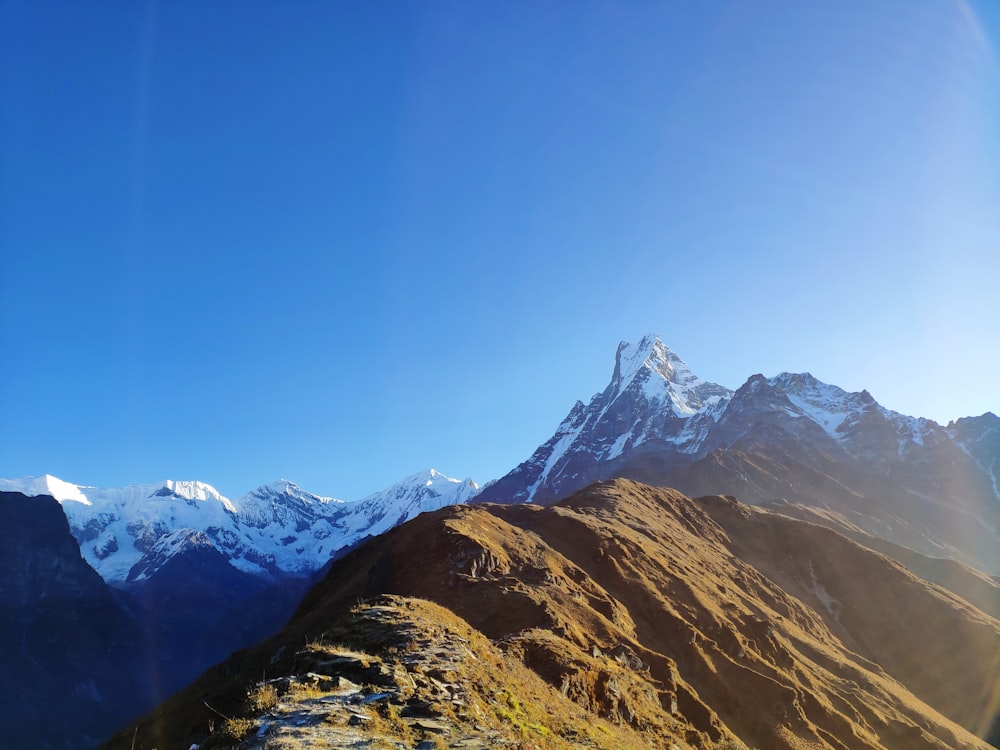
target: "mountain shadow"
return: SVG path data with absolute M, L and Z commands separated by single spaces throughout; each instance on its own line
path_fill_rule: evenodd
M 91 748 L 126 719 L 153 704 L 158 696 L 143 676 L 147 668 L 157 672 L 158 664 L 148 664 L 145 639 L 120 598 L 84 560 L 57 500 L 45 497 L 29 498 L 19 493 L 0 492 L 0 510 L 5 521 L 0 526 L 0 636 L 4 657 L 0 662 L 0 682 L 5 688 L 0 707 L 0 721 L 6 746 L 64 750 Z

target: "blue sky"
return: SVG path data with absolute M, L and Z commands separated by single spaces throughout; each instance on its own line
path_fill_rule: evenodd
M 971 0 L 850 0 L 830 3 L 762 2 L 43 3 L 3 0 L 0 4 L 0 347 L 5 357 L 0 387 L 0 476 L 53 473 L 72 482 L 107 486 L 171 478 L 201 478 L 232 497 L 281 476 L 321 494 L 356 499 L 428 466 L 482 482 L 505 473 L 547 438 L 577 399 L 586 400 L 609 382 L 617 342 L 655 331 L 703 377 L 736 388 L 754 372 L 806 371 L 850 390 L 868 389 L 886 407 L 942 421 L 1000 409 L 1000 57 L 1000 7 Z

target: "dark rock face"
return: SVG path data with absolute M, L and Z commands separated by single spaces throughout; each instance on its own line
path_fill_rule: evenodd
M 184 530 L 190 534 L 182 549 L 173 551 L 168 558 L 156 562 L 149 578 L 132 582 L 125 588 L 141 617 L 148 640 L 156 644 L 157 658 L 163 662 L 161 700 L 193 679 L 207 667 L 223 659 L 237 649 L 248 646 L 278 630 L 291 615 L 309 583 L 308 578 L 290 578 L 279 583 L 272 583 L 234 568 L 225 556 L 199 532 Z M 245 617 L 248 611 L 253 612 L 253 617 Z
M 0 513 L 6 521 L 0 527 L 0 639 L 5 657 L 0 661 L 0 682 L 6 690 L 0 709 L 5 745 L 56 750 L 80 750 L 93 747 L 127 721 L 165 699 L 212 664 L 276 631 L 290 617 L 310 580 L 293 578 L 274 585 L 233 568 L 221 553 L 192 531 L 192 538 L 179 539 L 172 555 L 149 568 L 153 573 L 121 590 L 112 589 L 84 560 L 59 503 L 51 497 L 4 492 L 0 494 Z
M 948 425 L 948 431 L 962 448 L 977 464 L 988 477 L 995 493 L 1000 495 L 1000 418 L 991 412 L 980 416 L 960 419 Z
M 992 414 L 957 421 L 945 428 L 930 420 L 904 416 L 880 406 L 867 392 L 849 393 L 807 374 L 753 375 L 735 393 L 698 379 L 658 338 L 648 337 L 637 345 L 621 345 L 611 383 L 587 405 L 578 402 L 553 436 L 526 461 L 482 491 L 475 501 L 552 503 L 596 481 L 625 477 L 655 485 L 675 487 L 691 495 L 731 494 L 748 503 L 799 503 L 830 510 L 868 533 L 935 557 L 951 557 L 1000 575 L 1000 419 Z M 633 365 L 625 369 L 621 363 L 627 354 Z
M 0 722 L 4 728 L 4 744 L 11 747 L 49 748 L 56 750 L 91 747 L 153 699 L 138 677 L 144 649 L 142 638 L 112 590 L 83 559 L 60 506 L 54 499 L 3 492 L 0 496 L 0 511 L 5 521 L 0 527 L 0 639 L 5 657 L 0 661 L 0 683 L 6 687 L 0 706 Z

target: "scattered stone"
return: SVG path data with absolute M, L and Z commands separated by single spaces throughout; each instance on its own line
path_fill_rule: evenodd
M 440 716 L 440 712 L 436 710 L 431 702 L 415 698 L 413 698 L 407 701 L 401 713 L 405 717 L 435 718 Z
M 388 692 L 381 692 L 363 696 L 359 699 L 361 704 L 368 704 L 387 700 L 392 697 L 393 697 L 394 693 Z
M 420 731 L 436 734 L 446 734 L 449 730 L 451 726 L 444 722 L 426 718 L 422 718 L 409 724 L 411 728 Z

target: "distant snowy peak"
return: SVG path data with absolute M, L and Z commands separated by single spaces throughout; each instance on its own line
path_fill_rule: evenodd
M 330 502 L 339 503 L 344 501 L 336 499 L 313 494 L 304 490 L 294 482 L 285 479 L 282 479 L 260 486 L 243 497 L 253 496 L 292 499 L 309 504 L 317 502 L 326 504 Z
M 27 496 L 49 495 L 53 497 L 61 503 L 76 502 L 90 506 L 90 502 L 79 486 L 66 482 L 51 475 L 46 474 L 38 477 L 33 476 L 16 479 L 0 479 L 0 490 L 20 492 Z
M 0 488 L 20 492 L 28 496 L 49 495 L 61 502 L 68 513 L 79 511 L 72 505 L 100 507 L 131 504 L 138 502 L 172 499 L 189 502 L 218 503 L 230 511 L 234 510 L 230 501 L 209 484 L 196 481 L 180 481 L 168 480 L 158 483 L 126 486 L 117 488 L 99 488 L 92 486 L 73 484 L 47 474 L 39 477 L 26 477 L 18 479 L 0 479 Z
M 449 477 L 434 469 L 430 469 L 410 476 L 393 485 L 386 489 L 368 496 L 357 502 L 363 503 L 387 497 L 402 497 L 417 492 L 430 496 L 441 497 L 449 501 L 445 504 L 460 504 L 466 502 L 479 491 L 479 486 L 470 479 L 460 480 Z
M 616 355 L 616 362 L 611 385 L 619 393 L 640 371 L 645 369 L 657 374 L 666 381 L 680 385 L 692 385 L 702 382 L 679 356 L 667 347 L 657 334 L 648 334 L 636 343 L 625 341 L 620 342 Z
M 834 409 L 842 411 L 857 409 L 876 404 L 875 400 L 867 391 L 849 392 L 835 385 L 828 384 L 816 378 L 810 373 L 795 373 L 783 372 L 767 381 L 770 386 L 780 388 L 788 394 L 792 394 L 812 405 L 826 409 Z
M 530 458 L 504 477 L 486 487 L 477 499 L 481 501 L 518 502 L 546 502 L 580 488 L 600 472 L 599 466 L 619 462 L 634 452 L 647 450 L 650 443 L 690 454 L 699 449 L 709 431 L 732 397 L 733 392 L 722 386 L 702 379 L 655 334 L 649 334 L 636 343 L 620 342 L 610 383 L 587 403 L 577 402 L 549 440 L 538 448 Z
M 332 498 L 315 495 L 304 490 L 292 482 L 283 479 L 263 485 L 240 497 L 234 502 L 236 515 L 244 523 L 258 528 L 276 523 L 284 525 L 291 520 L 299 524 L 304 518 L 310 521 L 327 514 L 326 507 L 332 505 L 341 505 L 344 501 Z
M 218 554 L 217 546 L 204 532 L 187 528 L 180 528 L 168 532 L 159 537 L 139 560 L 129 570 L 127 581 L 132 582 L 145 580 L 171 559 L 185 553 L 197 553 L 215 549 Z
M 28 496 L 51 495 L 60 501 L 85 560 L 107 581 L 115 583 L 135 582 L 151 578 L 169 559 L 213 549 L 241 571 L 268 577 L 308 574 L 320 568 L 339 550 L 424 512 L 448 505 L 468 502 L 479 490 L 472 480 L 458 481 L 432 469 L 411 476 L 362 500 L 348 502 L 312 494 L 286 479 L 265 484 L 232 502 L 205 482 L 175 481 L 115 488 L 98 488 L 71 484 L 50 475 L 17 479 L 0 479 L 0 489 L 20 492 Z
M 859 432 L 869 432 L 874 421 L 883 424 L 885 429 L 895 434 L 898 452 L 900 456 L 912 446 L 923 446 L 926 440 L 944 436 L 944 429 L 932 420 L 904 415 L 881 406 L 868 391 L 848 392 L 834 385 L 826 384 L 808 373 L 795 374 L 786 372 L 767 380 L 769 386 L 787 399 L 786 412 L 791 416 L 803 417 L 816 423 L 829 435 L 849 450 Z
M 152 496 L 157 497 L 173 497 L 184 500 L 190 500 L 208 502 L 213 501 L 221 503 L 229 509 L 233 510 L 231 503 L 212 486 L 202 482 L 194 481 L 180 481 L 166 480 Z
M 378 534 L 421 513 L 450 505 L 468 503 L 479 491 L 478 485 L 470 479 L 462 481 L 448 477 L 432 469 L 409 476 L 392 486 L 347 506 L 346 511 L 367 519 L 371 529 L 366 533 Z
M 785 407 L 790 416 L 804 417 L 813 421 L 832 437 L 839 437 L 838 430 L 848 416 L 876 403 L 866 391 L 858 393 L 849 393 L 838 387 L 824 383 L 809 373 L 791 373 L 785 372 L 765 381 L 769 387 L 786 398 L 790 404 Z M 758 382 L 752 378 L 748 383 Z
M 640 393 L 647 402 L 662 404 L 677 417 L 691 416 L 730 397 L 732 392 L 722 386 L 701 380 L 678 355 L 667 347 L 657 334 L 649 334 L 634 344 L 624 341 L 620 343 L 616 355 L 615 367 L 610 385 L 603 395 L 611 401 L 628 392 Z
M 503 477 L 487 486 L 477 499 L 484 502 L 551 502 L 595 481 L 631 472 L 636 478 L 665 476 L 719 451 L 766 448 L 782 435 L 797 445 L 807 445 L 824 455 L 846 455 L 886 473 L 897 463 L 926 456 L 928 448 L 949 440 L 944 428 L 929 420 L 905 416 L 880 406 L 867 391 L 853 393 L 825 383 L 808 373 L 782 373 L 769 379 L 759 374 L 751 376 L 736 392 L 701 379 L 653 333 L 636 343 L 622 342 L 616 352 L 613 375 L 607 387 L 586 404 L 578 400 L 550 439 L 536 449 L 531 457 Z M 987 419 L 955 426 L 952 431 L 963 436 L 965 451 L 976 458 L 992 478 L 1000 499 L 1000 465 L 991 461 L 994 450 L 993 423 Z

